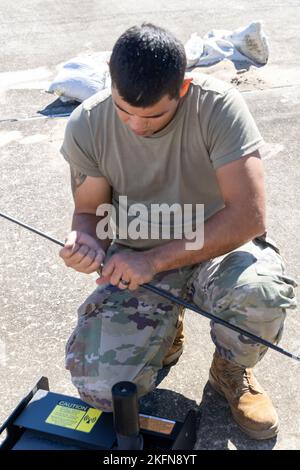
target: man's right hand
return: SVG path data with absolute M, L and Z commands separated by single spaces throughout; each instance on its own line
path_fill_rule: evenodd
M 89 274 L 98 270 L 103 262 L 105 257 L 105 252 L 101 247 L 98 241 L 87 233 L 76 231 L 72 231 L 68 236 L 65 242 L 65 246 L 60 250 L 59 254 L 67 266 L 72 268 L 79 272 Z

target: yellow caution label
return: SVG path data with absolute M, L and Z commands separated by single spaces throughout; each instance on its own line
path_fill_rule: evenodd
M 89 409 L 86 413 L 77 427 L 76 430 L 84 432 L 89 433 L 94 426 L 97 421 L 102 413 L 99 409 L 90 408 Z
M 73 403 L 61 401 L 55 407 L 50 414 L 46 420 L 46 423 L 55 425 L 88 433 L 90 432 L 98 420 L 102 413 L 102 411 L 83 405 L 80 405 Z

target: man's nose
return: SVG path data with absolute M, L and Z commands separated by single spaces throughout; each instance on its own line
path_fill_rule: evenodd
M 147 121 L 146 118 L 142 118 L 137 116 L 131 116 L 129 122 L 130 128 L 134 131 L 141 131 L 145 129 L 147 125 Z

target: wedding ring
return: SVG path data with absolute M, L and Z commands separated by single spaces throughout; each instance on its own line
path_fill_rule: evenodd
M 128 281 L 121 279 L 120 282 L 121 283 L 126 286 L 128 286 L 130 283 L 130 281 Z

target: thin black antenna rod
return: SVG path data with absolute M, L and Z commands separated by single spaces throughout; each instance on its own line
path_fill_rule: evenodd
M 35 228 L 18 220 L 18 219 L 12 217 L 2 212 L 0 212 L 0 216 L 29 230 L 63 247 L 64 247 L 64 243 Z
M 209 319 L 245 336 L 251 339 L 255 342 L 270 348 L 288 357 L 300 362 L 300 357 L 258 336 L 243 329 L 199 308 L 198 306 L 191 304 L 180 298 L 175 296 L 168 292 L 149 283 L 145 283 L 140 286 L 184 307 L 197 313 Z M 35 228 L 1 212 L 0 211 L 0 216 L 29 230 L 59 245 L 63 247 L 64 243 Z M 97 273 L 101 276 L 100 269 Z
M 144 287 L 154 292 L 163 296 L 169 300 L 175 302 L 180 305 L 184 306 L 184 307 L 202 315 L 203 316 L 230 329 L 248 337 L 254 341 L 261 344 L 271 348 L 276 351 L 300 362 L 300 356 L 295 355 L 284 349 L 252 333 L 251 333 L 216 316 L 199 308 L 199 307 L 194 304 L 191 304 L 180 298 L 175 296 L 168 292 L 150 284 L 146 283 L 141 285 L 141 287 Z

